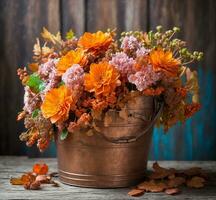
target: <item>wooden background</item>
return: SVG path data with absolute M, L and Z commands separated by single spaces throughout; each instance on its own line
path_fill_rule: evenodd
M 193 67 L 198 69 L 201 88 L 201 92 L 202 110 L 186 123 L 183 125 L 178 125 L 174 127 L 165 136 L 161 129 L 155 129 L 153 138 L 153 142 L 150 155 L 150 159 L 185 160 L 216 160 L 216 66 L 215 62 L 216 50 L 216 0 L 103 0 L 0 0 L 0 121 L 0 155 L 20 155 L 27 154 L 31 156 L 41 156 L 35 149 L 27 149 L 18 139 L 18 135 L 23 129 L 22 123 L 17 123 L 15 119 L 17 112 L 23 107 L 23 89 L 16 75 L 16 67 L 24 66 L 30 61 L 33 45 L 43 26 L 47 27 L 50 31 L 56 33 L 59 29 L 63 35 L 70 27 L 79 35 L 86 31 L 106 30 L 108 28 L 118 28 L 118 32 L 126 30 L 146 30 L 153 29 L 159 24 L 163 25 L 166 29 L 177 25 L 183 30 L 179 36 L 188 41 L 188 46 L 192 49 L 196 49 L 205 53 L 205 59 L 199 64 L 194 64 Z M 52 147 L 42 156 L 55 155 L 55 149 L 53 144 Z

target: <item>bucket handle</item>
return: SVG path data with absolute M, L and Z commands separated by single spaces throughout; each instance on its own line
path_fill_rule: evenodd
M 125 143 L 129 143 L 134 142 L 148 132 L 154 125 L 157 119 L 160 115 L 162 111 L 164 103 L 159 101 L 155 99 L 154 101 L 155 107 L 153 116 L 153 120 L 150 123 L 145 129 L 145 130 L 139 133 L 138 135 L 134 136 L 122 137 L 115 139 L 108 137 L 102 133 L 97 133 L 103 137 L 103 138 L 109 142 L 118 144 Z M 140 115 L 139 115 L 140 117 L 139 118 L 144 121 L 148 121 L 145 119 Z

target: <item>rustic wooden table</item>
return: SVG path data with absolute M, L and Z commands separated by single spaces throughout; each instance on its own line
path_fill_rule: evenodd
M 101 200 L 106 199 L 118 200 L 135 199 L 152 199 L 150 200 L 159 199 L 191 199 L 196 200 L 203 199 L 207 200 L 212 199 L 216 199 L 216 161 L 160 161 L 159 164 L 165 167 L 173 167 L 179 169 L 190 168 L 188 167 L 197 166 L 201 167 L 205 170 L 207 170 L 210 175 L 210 179 L 207 186 L 201 189 L 194 189 L 182 188 L 182 193 L 178 195 L 174 196 L 169 196 L 163 193 L 147 193 L 140 197 L 131 197 L 127 195 L 129 188 L 117 189 L 95 189 L 74 187 L 62 184 L 57 188 L 45 185 L 42 190 L 36 191 L 25 190 L 22 186 L 11 186 L 9 180 L 11 176 L 15 177 L 19 176 L 24 172 L 30 171 L 33 164 L 37 162 L 44 162 L 48 164 L 51 172 L 57 171 L 57 163 L 56 159 L 51 158 L 45 159 L 30 159 L 26 157 L 10 157 L 0 156 L 0 200 L 9 199 L 44 199 L 42 200 L 51 199 L 53 200 L 58 199 L 89 199 L 87 200 L 97 199 Z M 148 164 L 149 168 L 152 166 L 151 160 Z

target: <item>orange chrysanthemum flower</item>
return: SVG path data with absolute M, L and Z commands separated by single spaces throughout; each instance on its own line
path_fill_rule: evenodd
M 69 68 L 74 64 L 78 64 L 82 65 L 86 62 L 85 61 L 84 51 L 80 49 L 76 49 L 78 50 L 73 50 L 69 51 L 66 55 L 62 56 L 57 64 L 57 70 L 59 75 L 61 75 Z
M 41 109 L 42 113 L 45 118 L 50 118 L 51 122 L 54 123 L 58 121 L 64 121 L 68 118 L 69 114 L 69 112 L 72 106 L 75 103 L 71 93 L 66 87 L 67 86 L 62 86 L 58 88 L 55 88 L 51 90 L 45 95 L 45 99 L 41 107 Z
M 104 95 L 104 96 L 108 95 L 114 91 L 116 87 L 120 84 L 120 81 L 118 80 L 119 76 L 119 74 L 117 70 L 107 62 L 101 62 L 97 64 L 94 64 L 96 63 L 91 64 L 89 74 L 86 74 L 85 77 L 85 81 L 84 83 L 86 91 L 93 92 L 98 96 L 99 95 Z
M 152 64 L 153 68 L 154 71 L 159 72 L 163 72 L 168 76 L 174 77 L 177 76 L 179 68 L 180 63 L 181 62 L 174 58 L 171 51 L 164 51 L 164 50 L 160 48 L 152 51 L 149 56 L 150 63 Z
M 107 49 L 110 44 L 112 41 L 112 36 L 108 33 L 104 33 L 100 31 L 99 31 L 95 33 L 91 33 L 87 32 L 81 37 L 80 38 L 78 42 L 78 46 L 84 49 L 91 51 L 96 52 L 103 49 Z

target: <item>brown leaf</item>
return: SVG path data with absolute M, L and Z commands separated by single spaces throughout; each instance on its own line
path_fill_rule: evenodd
M 194 167 L 187 169 L 182 172 L 188 176 L 195 176 L 201 174 L 203 172 L 202 168 L 198 167 Z
M 10 183 L 13 185 L 23 185 L 27 183 L 31 183 L 31 182 L 35 181 L 35 177 L 31 172 L 29 173 L 23 174 L 21 177 L 17 178 L 12 178 L 10 179 Z
M 50 183 L 51 177 L 46 175 L 39 175 L 37 176 L 35 181 L 37 181 L 41 183 Z
M 10 183 L 13 185 L 23 185 L 23 180 L 20 178 L 22 177 L 18 178 L 10 178 Z
M 168 179 L 174 179 L 176 177 L 175 174 L 172 174 L 168 176 Z
M 172 188 L 177 187 L 185 183 L 186 182 L 185 178 L 181 177 L 176 177 L 174 178 L 169 180 L 167 184 L 168 184 L 168 187 Z
M 24 183 L 24 188 L 28 190 L 37 190 L 42 189 L 40 187 L 41 183 L 38 181 L 33 181 L 35 182 L 30 183 L 32 182 L 29 182 L 25 184 Z
M 21 120 L 21 119 L 25 118 L 26 114 L 26 113 L 27 112 L 23 111 L 19 113 L 17 117 L 17 121 Z
M 39 64 L 37 63 L 30 63 L 29 65 L 28 63 L 28 67 L 32 72 L 36 72 L 38 70 L 39 66 Z
M 133 189 L 127 193 L 129 194 L 127 195 L 135 197 L 140 196 L 144 194 L 144 191 L 139 189 Z
M 176 172 L 176 170 L 172 168 L 171 169 L 167 169 L 160 166 L 159 165 L 156 161 L 154 164 L 153 162 L 153 166 L 154 172 L 148 177 L 151 179 L 162 179 L 175 174 Z
M 148 177 L 151 179 L 162 179 L 167 177 L 171 174 L 170 173 L 167 169 L 167 171 L 155 172 L 154 172 Z
M 139 188 L 137 189 L 145 190 L 147 192 L 160 192 L 165 191 L 163 190 L 167 188 L 167 185 L 163 182 L 156 182 L 153 180 L 149 180 L 151 181 L 146 181 L 142 183 L 137 186 Z
M 189 180 L 188 180 L 186 184 L 187 184 L 188 187 L 196 188 L 200 188 L 204 187 L 204 185 L 205 179 L 201 177 L 195 176 L 193 177 Z
M 166 194 L 170 195 L 174 195 L 180 193 L 180 190 L 177 188 L 168 188 L 170 189 L 166 189 L 165 192 Z

